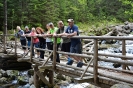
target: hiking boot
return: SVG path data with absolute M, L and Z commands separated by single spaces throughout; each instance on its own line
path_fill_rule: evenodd
M 82 68 L 83 64 L 83 62 L 79 62 L 77 63 L 77 67 L 78 67 Z
M 68 62 L 65 64 L 70 65 L 74 64 L 73 63 L 73 60 L 70 58 L 68 58 Z

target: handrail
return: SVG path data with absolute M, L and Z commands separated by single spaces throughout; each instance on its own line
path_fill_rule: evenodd
M 104 61 L 110 62 L 123 64 L 126 65 L 133 66 L 133 62 L 129 61 L 125 60 L 127 61 L 123 60 L 119 60 L 107 59 L 108 58 L 104 59 L 106 58 L 102 59 L 104 58 L 99 58 L 99 60 Z
M 121 58 L 125 58 L 129 60 L 133 60 L 133 57 L 128 55 L 121 55 L 111 54 L 99 53 L 98 52 L 98 56 L 105 56 L 114 57 Z M 94 55 L 94 52 L 84 52 L 83 50 L 83 53 L 87 54 Z
M 82 36 L 74 36 L 70 38 L 74 38 L 87 39 L 97 39 L 101 40 L 106 39 L 104 40 L 109 39 L 122 40 L 133 40 L 133 37 L 131 36 L 84 36 L 80 35 Z M 6 36 L 14 36 L 14 34 L 6 34 Z M 35 35 L 38 37 L 44 37 L 44 35 Z M 66 36 L 62 36 L 62 38 L 68 38 Z M 0 34 L 0 36 L 3 36 L 3 34 Z M 26 35 L 25 35 L 27 37 L 31 37 Z M 56 36 L 56 37 L 60 37 L 61 38 L 60 36 Z M 46 36 L 45 35 L 45 37 L 46 37 Z

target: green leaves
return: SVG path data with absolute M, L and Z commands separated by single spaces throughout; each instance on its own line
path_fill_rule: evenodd
M 121 1 L 126 7 L 127 5 L 128 10 L 127 8 L 124 12 L 125 13 L 128 18 L 129 16 L 128 20 L 131 21 L 133 21 L 133 1 L 131 0 L 118 0 Z
M 8 14 L 8 29 L 12 29 L 16 28 L 16 25 L 25 26 L 25 25 L 29 25 L 29 27 L 35 27 L 40 26 L 44 28 L 47 23 L 52 22 L 57 26 L 57 21 L 60 20 L 64 21 L 65 23 L 68 18 L 73 18 L 76 24 L 77 23 L 86 23 L 86 24 L 90 22 L 97 21 L 105 20 L 114 21 L 118 20 L 123 21 L 128 20 L 133 21 L 133 1 L 131 0 L 7 0 Z M 4 15 L 3 6 L 3 0 L 0 0 L 0 16 L 1 24 L 0 28 L 1 30 L 3 25 L 2 23 L 4 22 L 4 18 L 3 13 Z

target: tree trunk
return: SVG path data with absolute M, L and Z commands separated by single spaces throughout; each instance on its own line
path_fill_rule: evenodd
M 5 45 L 6 41 L 6 36 L 5 36 L 7 33 L 7 0 L 4 0 L 4 28 L 3 32 L 4 36 L 4 44 L 3 42 L 4 46 L 4 53 L 6 53 L 6 43 Z

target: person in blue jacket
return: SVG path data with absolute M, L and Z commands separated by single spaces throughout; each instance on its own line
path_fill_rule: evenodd
M 23 46 L 26 46 L 26 37 L 22 35 L 24 35 L 24 32 L 19 25 L 18 27 L 17 25 L 16 30 L 17 28 L 17 34 L 16 32 L 15 36 L 20 38 L 20 42 L 23 50 L 25 52 L 22 54 L 26 54 L 26 47 Z

